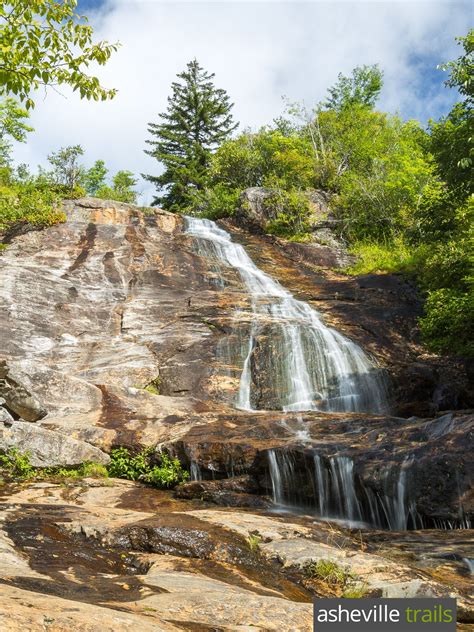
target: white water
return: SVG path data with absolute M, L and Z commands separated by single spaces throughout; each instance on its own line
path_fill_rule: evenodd
M 254 377 L 252 370 L 252 360 L 259 332 L 270 324 L 275 340 L 269 340 L 263 352 L 267 354 L 268 364 L 275 370 L 267 376 L 273 383 L 266 385 L 280 404 L 280 408 L 287 411 L 299 411 L 310 410 L 383 412 L 386 408 L 384 383 L 379 371 L 360 347 L 335 330 L 326 326 L 318 313 L 306 303 L 295 299 L 286 289 L 257 267 L 240 244 L 232 242 L 230 235 L 210 220 L 187 217 L 187 233 L 196 238 L 197 249 L 200 254 L 236 269 L 239 273 L 250 296 L 252 309 L 250 331 L 236 402 L 238 409 L 252 410 Z
M 463 560 L 469 570 L 470 574 L 474 574 L 474 559 L 472 558 L 463 558 Z

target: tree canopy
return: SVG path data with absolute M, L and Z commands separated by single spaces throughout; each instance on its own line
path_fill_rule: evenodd
M 0 166 L 10 163 L 11 148 L 11 139 L 20 142 L 26 142 L 27 133 L 34 131 L 26 122 L 28 119 L 28 113 L 15 99 L 9 98 L 0 101 Z
M 350 77 L 344 75 L 339 73 L 337 83 L 328 89 L 328 96 L 323 105 L 329 109 L 340 110 L 357 105 L 366 107 L 373 108 L 380 94 L 383 84 L 383 71 L 376 65 L 355 66 Z
M 173 210 L 183 210 L 189 207 L 199 192 L 204 190 L 207 180 L 207 173 L 212 153 L 232 132 L 237 127 L 231 113 L 232 105 L 225 90 L 214 87 L 213 79 L 215 75 L 207 72 L 200 66 L 197 60 L 189 62 L 185 71 L 176 75 L 180 81 L 173 82 L 171 95 L 168 99 L 167 111 L 159 115 L 161 121 L 157 123 L 149 123 L 148 130 L 153 139 L 145 141 L 152 147 L 145 152 L 163 165 L 165 171 L 160 175 L 143 175 L 146 179 L 155 184 L 160 195 L 155 198 L 153 204 L 160 204 L 165 208 Z
M 60 86 L 66 84 L 79 91 L 80 96 L 88 99 L 101 100 L 112 98 L 116 94 L 116 90 L 103 87 L 96 76 L 86 73 L 90 63 L 104 65 L 118 46 L 105 41 L 93 42 L 93 28 L 87 24 L 87 18 L 76 13 L 77 0 L 9 0 L 0 4 L 0 47 L 2 54 L 0 61 L 0 94 L 15 95 L 24 102 L 27 109 L 34 107 L 34 101 L 30 93 L 42 86 Z

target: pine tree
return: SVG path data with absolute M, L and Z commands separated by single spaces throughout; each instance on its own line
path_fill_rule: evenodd
M 232 132 L 239 125 L 234 123 L 231 111 L 233 106 L 225 90 L 216 88 L 213 83 L 214 74 L 207 73 L 195 59 L 189 63 L 185 71 L 177 75 L 181 82 L 172 82 L 172 94 L 168 99 L 167 111 L 159 115 L 161 120 L 159 123 L 149 123 L 148 130 L 154 139 L 145 141 L 153 148 L 144 151 L 159 161 L 166 168 L 160 176 L 142 175 L 146 179 L 155 184 L 160 195 L 154 198 L 153 205 L 160 205 L 169 210 L 178 211 L 192 208 L 207 184 L 209 162 L 212 153 Z

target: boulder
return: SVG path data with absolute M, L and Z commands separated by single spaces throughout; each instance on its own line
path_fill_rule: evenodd
M 234 216 L 236 223 L 245 228 L 265 232 L 269 222 L 276 219 L 279 211 L 272 202 L 272 198 L 279 192 L 271 188 L 259 187 L 251 187 L 243 191 L 239 200 L 239 206 Z M 329 209 L 330 193 L 320 190 L 309 190 L 305 193 L 308 201 L 309 215 L 308 220 L 312 230 L 327 230 L 337 225 L 337 221 L 331 216 Z M 333 238 L 328 234 L 324 233 L 329 240 Z
M 220 480 L 196 480 L 187 482 L 180 485 L 175 491 L 175 497 L 185 499 L 197 499 L 229 507 L 249 507 L 265 509 L 272 506 L 271 501 L 267 498 L 256 495 L 260 491 L 254 479 L 249 476 L 244 476 Z
M 42 405 L 37 397 L 25 386 L 20 377 L 8 366 L 6 360 L 0 362 L 0 396 L 3 400 L 4 405 L 12 412 L 21 418 L 27 421 L 34 422 L 44 417 L 48 413 Z
M 5 453 L 13 447 L 23 453 L 29 452 L 31 464 L 36 467 L 65 466 L 75 466 L 85 462 L 93 462 L 107 465 L 111 457 L 99 449 L 83 441 L 78 440 L 58 432 L 20 421 L 14 421 L 8 424 L 0 424 L 0 451 Z

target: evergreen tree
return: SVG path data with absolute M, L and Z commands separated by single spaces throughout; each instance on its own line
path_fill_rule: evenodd
M 227 138 L 238 125 L 234 123 L 231 111 L 233 107 L 225 90 L 216 88 L 213 83 L 214 74 L 207 73 L 196 60 L 189 62 L 185 71 L 176 76 L 182 81 L 172 83 L 172 94 L 168 99 L 167 112 L 160 114 L 160 123 L 149 123 L 148 130 L 154 139 L 145 141 L 152 147 L 145 152 L 155 158 L 164 166 L 164 171 L 160 176 L 144 175 L 145 179 L 155 184 L 161 195 L 154 198 L 153 205 L 158 204 L 169 210 L 177 211 L 191 208 L 205 187 L 208 179 L 207 173 L 212 152 Z

